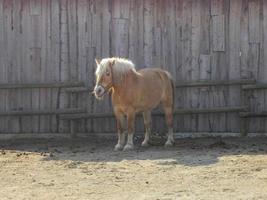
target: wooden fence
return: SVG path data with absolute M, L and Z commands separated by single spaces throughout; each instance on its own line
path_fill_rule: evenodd
M 110 100 L 98 101 L 88 92 L 94 86 L 94 57 L 100 58 L 114 56 L 126 57 L 132 60 L 138 69 L 145 67 L 160 67 L 170 71 L 176 83 L 176 110 L 183 109 L 200 109 L 229 107 L 241 107 L 244 100 L 248 106 L 247 115 L 249 111 L 254 113 L 265 111 L 267 106 L 265 89 L 248 88 L 245 99 L 241 99 L 241 88 L 239 84 L 226 84 L 194 86 L 195 81 L 220 81 L 225 83 L 230 80 L 241 80 L 254 79 L 262 84 L 267 82 L 267 29 L 267 1 L 261 0 L 110 0 L 0 0 L 0 113 L 35 110 L 48 110 L 52 112 L 48 115 L 18 115 L 0 116 L 0 133 L 23 132 L 70 132 L 70 122 L 59 118 L 57 114 L 53 115 L 54 111 L 74 111 L 69 109 L 85 109 L 88 114 L 94 116 L 112 112 Z M 238 113 L 221 113 L 198 113 L 175 116 L 175 132 L 239 132 L 240 124 Z M 78 132 L 115 132 L 115 119 L 104 116 L 78 120 Z M 73 88 L 62 88 L 60 84 L 55 87 L 19 87 L 19 85 L 37 83 L 42 84 L 63 82 L 67 83 L 80 82 L 84 83 L 87 89 Z M 267 124 L 264 118 L 248 118 L 248 132 L 267 132 Z M 153 131 L 163 132 L 165 128 L 164 118 L 160 115 L 155 115 L 153 119 Z M 143 131 L 142 119 L 137 119 L 137 131 Z M 193 87 L 181 87 L 180 83 L 191 83 Z M 6 88 L 6 84 L 13 84 L 12 88 Z M 71 89 L 77 92 L 66 92 Z

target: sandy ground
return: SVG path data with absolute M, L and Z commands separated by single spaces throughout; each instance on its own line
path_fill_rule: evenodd
M 183 139 L 177 140 L 175 147 L 167 149 L 161 146 L 151 146 L 147 148 L 138 147 L 141 141 L 137 141 L 137 148 L 131 152 L 114 152 L 113 147 L 116 141 L 112 140 L 99 141 L 86 138 L 72 140 L 60 138 L 54 139 L 36 139 L 0 141 L 0 199 L 84 199 L 114 199 L 118 200 L 127 199 L 163 200 L 180 199 L 267 199 L 267 138 L 217 138 Z

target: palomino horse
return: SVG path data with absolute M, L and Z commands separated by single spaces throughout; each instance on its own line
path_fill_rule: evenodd
M 114 150 L 130 150 L 134 148 L 133 139 L 135 119 L 137 113 L 142 112 L 146 131 L 144 141 L 142 142 L 142 146 L 148 146 L 148 143 L 151 131 L 151 110 L 156 107 L 161 103 L 165 113 L 168 129 L 168 137 L 165 146 L 172 146 L 174 142 L 173 133 L 173 118 L 174 96 L 174 89 L 173 82 L 169 73 L 161 69 L 149 68 L 136 71 L 134 64 L 129 60 L 121 58 L 107 58 L 100 60 L 96 60 L 97 68 L 95 73 L 96 75 L 96 84 L 94 90 L 95 97 L 101 100 L 103 96 L 110 91 L 112 95 L 112 102 L 115 116 L 116 116 L 118 132 L 118 142 Z M 125 135 L 123 125 L 124 117 L 127 116 L 128 134 L 127 143 L 125 146 Z

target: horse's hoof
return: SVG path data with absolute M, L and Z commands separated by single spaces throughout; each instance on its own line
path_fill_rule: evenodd
M 121 151 L 123 148 L 123 146 L 119 144 L 118 144 L 114 147 L 114 151 Z
M 173 146 L 173 142 L 171 141 L 167 141 L 164 146 L 167 147 L 172 147 Z
M 149 145 L 148 141 L 143 141 L 141 144 L 142 147 L 148 147 Z
M 123 151 L 130 151 L 134 149 L 134 146 L 132 145 L 127 144 L 123 149 Z

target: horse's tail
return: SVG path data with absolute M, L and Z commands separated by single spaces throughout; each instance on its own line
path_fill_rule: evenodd
M 172 106 L 174 110 L 175 100 L 175 86 L 174 81 L 170 73 L 168 72 L 167 71 L 167 75 L 170 81 L 172 89 L 172 97 L 173 103 Z
M 171 77 L 170 82 L 171 80 L 172 91 L 173 106 L 172 104 L 173 110 L 175 106 L 174 107 L 175 103 L 175 87 L 173 78 Z

